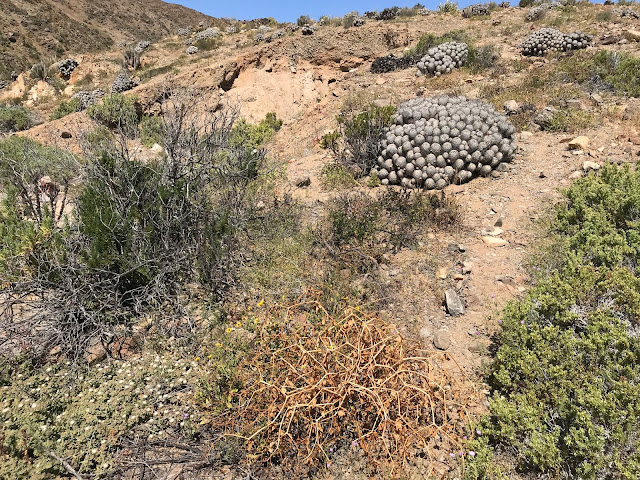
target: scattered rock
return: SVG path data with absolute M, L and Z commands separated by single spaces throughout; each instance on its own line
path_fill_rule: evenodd
M 578 99 L 570 99 L 566 101 L 567 108 L 576 110 L 580 110 L 582 109 L 582 105 L 580 100 Z
M 584 172 L 577 170 L 573 172 L 572 173 L 569 177 L 569 178 L 574 180 L 582 177 Z
M 164 151 L 163 147 L 157 143 L 154 143 L 150 150 L 155 154 L 157 155 L 161 155 Z
M 72 138 L 72 134 L 71 133 L 67 131 L 63 131 L 61 134 L 61 138 L 65 139 L 69 139 Z
M 477 341 L 475 342 L 467 348 L 472 353 L 480 353 L 484 351 L 486 347 L 485 347 L 483 343 Z
M 448 274 L 447 268 L 445 267 L 443 267 L 438 269 L 436 275 L 438 279 L 442 279 L 443 280 L 447 278 Z
M 533 123 L 539 126 L 543 129 L 548 128 L 551 124 L 553 120 L 554 116 L 558 111 L 556 107 L 547 106 L 538 114 L 533 118 Z
M 482 236 L 482 241 L 487 245 L 491 247 L 501 247 L 506 245 L 509 243 L 505 240 L 497 237 L 491 236 Z
M 632 41 L 639 42 L 640 40 L 640 31 L 636 30 L 629 29 L 623 32 L 623 33 L 626 39 Z
M 529 139 L 533 137 L 533 133 L 529 131 L 522 131 L 520 134 L 520 138 L 521 140 L 525 140 Z
M 516 101 L 514 100 L 510 100 L 504 103 L 503 108 L 507 115 L 514 115 L 520 112 L 520 107 Z
M 465 274 L 470 274 L 472 270 L 473 266 L 473 262 L 469 261 L 465 261 L 467 262 L 463 262 L 462 269 L 462 273 Z
M 569 140 L 568 146 L 570 150 L 583 150 L 583 151 L 587 150 L 590 142 L 589 138 L 585 136 L 579 136 L 570 141 Z
M 542 178 L 546 178 L 546 176 L 544 172 L 542 171 L 540 171 L 539 176 L 539 178 L 544 179 Z
M 494 227 L 493 230 L 487 231 L 489 230 L 482 229 L 481 234 L 484 236 L 489 236 L 494 237 L 502 235 L 504 232 L 502 228 L 498 227 Z
M 621 41 L 621 37 L 617 35 L 608 35 L 604 37 L 603 37 L 600 42 L 603 45 L 610 45 L 619 43 Z
M 440 350 L 447 350 L 451 345 L 451 338 L 448 332 L 444 330 L 440 330 L 435 333 L 433 340 L 433 343 L 436 348 Z
M 445 293 L 445 301 L 447 310 L 450 315 L 455 316 L 459 316 L 464 315 L 465 309 L 462 301 L 457 293 L 454 289 L 448 289 Z
M 294 185 L 299 188 L 303 188 L 308 187 L 311 185 L 311 180 L 309 176 L 304 176 L 298 178 L 294 180 Z
M 498 218 L 494 224 L 495 227 L 501 228 L 503 225 L 503 218 L 501 217 L 502 218 Z
M 586 172 L 599 170 L 601 167 L 601 165 L 595 162 L 589 161 L 585 161 L 583 164 L 583 170 Z
M 603 102 L 603 100 L 602 96 L 597 93 L 592 93 L 590 96 L 590 97 L 595 103 L 599 104 Z

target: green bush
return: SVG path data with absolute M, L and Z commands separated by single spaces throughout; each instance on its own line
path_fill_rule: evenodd
M 51 115 L 49 120 L 56 120 L 64 117 L 68 115 L 82 110 L 82 105 L 79 99 L 73 97 L 71 100 L 65 101 L 60 102 Z
M 588 480 L 602 478 L 637 478 L 640 474 L 640 439 L 636 436 L 640 426 L 640 339 L 636 334 L 640 309 L 640 279 L 635 271 L 639 258 L 640 236 L 640 172 L 627 167 L 619 168 L 608 164 L 599 175 L 591 175 L 578 181 L 565 192 L 568 201 L 558 209 L 552 229 L 561 248 L 558 270 L 540 276 L 525 300 L 509 304 L 503 312 L 495 362 L 490 368 L 487 381 L 491 387 L 490 412 L 477 427 L 482 436 L 473 440 L 467 447 L 481 452 L 466 471 L 469 479 L 493 478 L 486 473 L 493 461 L 491 451 L 509 452 L 515 467 L 524 474 L 548 475 L 552 478 L 578 478 Z
M 593 127 L 596 123 L 596 119 L 594 115 L 588 112 L 581 110 L 569 108 L 562 108 L 555 111 L 548 125 L 545 125 L 545 130 L 553 132 L 578 132 Z
M 577 53 L 560 62 L 559 71 L 566 75 L 572 81 L 583 83 L 591 82 L 596 77 L 616 91 L 632 97 L 640 97 L 640 58 L 626 53 L 615 52 L 603 50 L 595 54 L 588 52 Z
M 495 66 L 500 58 L 500 54 L 494 45 L 488 45 L 477 48 L 470 44 L 469 45 L 469 50 L 467 64 L 467 68 L 473 73 L 479 73 Z
M 129 97 L 119 93 L 115 93 L 104 97 L 102 103 L 91 105 L 87 110 L 88 116 L 95 121 L 111 129 L 116 129 L 128 136 L 133 136 L 137 128 L 139 117 L 136 107 L 137 97 Z
M 217 49 L 220 45 L 220 41 L 215 38 L 206 38 L 198 40 L 193 44 L 201 51 L 211 51 Z
M 449 0 L 445 0 L 447 1 L 438 5 L 438 12 L 441 13 L 457 13 L 458 9 L 458 4 Z
M 519 3 L 519 7 L 522 8 L 528 8 L 533 6 L 536 0 L 520 0 Z
M 469 44 L 471 43 L 469 36 L 464 30 L 453 30 L 442 35 L 438 36 L 432 33 L 427 33 L 421 36 L 416 45 L 404 54 L 406 56 L 417 56 L 421 57 L 427 54 L 428 50 L 433 47 L 446 42 L 450 42 L 454 41 L 459 42 L 463 42 Z
M 307 24 L 311 25 L 313 22 L 313 21 L 309 15 L 301 15 L 297 20 L 296 22 L 299 27 L 301 27 Z
M 153 116 L 143 116 L 140 123 L 140 140 L 145 147 L 150 148 L 157 143 L 161 143 L 164 136 L 165 126 L 161 117 Z
M 393 115 L 395 111 L 395 107 L 391 105 L 385 106 L 378 106 L 371 102 L 363 102 L 359 99 L 346 102 L 336 120 L 340 131 L 335 143 L 329 146 L 335 147 L 334 151 L 338 156 L 338 160 L 357 177 L 367 175 L 377 160 L 380 141 L 385 129 L 391 124 Z
M 20 131 L 28 129 L 32 126 L 32 123 L 29 112 L 26 108 L 19 106 L 0 106 L 0 132 L 9 132 Z
M 282 126 L 282 120 L 278 120 L 274 112 L 269 112 L 261 122 L 257 124 L 250 124 L 244 119 L 239 120 L 235 125 L 231 133 L 230 141 L 233 146 L 243 147 L 249 150 L 257 149 L 264 145 Z

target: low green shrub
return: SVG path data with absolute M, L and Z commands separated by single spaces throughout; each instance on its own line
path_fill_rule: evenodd
M 334 162 L 330 162 L 324 166 L 321 171 L 321 182 L 323 187 L 330 190 L 353 187 L 357 184 L 352 173 L 342 164 Z
M 165 126 L 161 117 L 153 116 L 143 116 L 140 123 L 140 140 L 142 144 L 148 148 L 150 148 L 157 143 L 161 143 L 164 136 Z
M 220 45 L 220 41 L 215 38 L 206 38 L 198 40 L 193 44 L 198 48 L 199 51 L 209 51 L 216 50 Z
M 458 5 L 456 2 L 452 2 L 449 0 L 445 0 L 447 1 L 438 5 L 438 12 L 441 13 L 457 13 L 458 9 Z
M 60 102 L 51 115 L 49 120 L 56 120 L 64 117 L 68 115 L 82 110 L 82 105 L 79 99 L 73 98 L 69 100 L 64 100 Z
M 136 107 L 137 97 L 129 97 L 119 93 L 115 93 L 104 97 L 102 103 L 91 105 L 87 110 L 88 116 L 95 121 L 111 129 L 116 129 L 128 136 L 135 135 L 139 119 L 139 116 Z
M 600 478 L 637 478 L 640 474 L 640 453 L 637 433 L 640 427 L 640 339 L 636 334 L 640 315 L 640 279 L 636 271 L 640 244 L 640 170 L 608 165 L 600 173 L 576 181 L 565 193 L 567 200 L 558 210 L 552 226 L 556 243 L 560 244 L 558 270 L 538 276 L 535 285 L 524 300 L 510 303 L 503 312 L 495 361 L 489 370 L 487 381 L 491 387 L 490 412 L 479 424 L 476 437 L 468 445 L 469 449 L 481 453 L 467 463 L 466 479 L 494 478 L 490 468 L 497 458 L 508 456 L 516 469 L 526 475 L 593 480 Z
M 466 66 L 472 74 L 480 73 L 490 68 L 494 67 L 500 58 L 500 53 L 494 45 L 488 45 L 480 47 L 475 47 L 471 44 L 468 44 L 469 46 L 468 58 Z
M 25 130 L 30 128 L 32 125 L 31 117 L 29 111 L 25 108 L 21 106 L 4 105 L 0 105 L 0 131 L 5 133 Z
M 37 369 L 17 361 L 3 361 L 0 365 L 0 421 L 2 425 L 0 432 L 0 478 L 14 478 L 20 480 L 64 478 L 70 474 L 54 455 L 62 459 L 80 475 L 104 480 L 125 471 L 125 466 L 117 461 L 123 450 L 137 439 L 152 442 L 174 441 L 178 439 L 194 438 L 201 418 L 192 400 L 192 386 L 197 383 L 198 373 L 195 362 L 186 361 L 165 355 L 146 355 L 122 361 L 109 361 L 98 363 L 91 367 L 74 370 L 62 362 Z
M 422 56 L 426 55 L 429 49 L 443 43 L 455 41 L 470 44 L 471 40 L 468 35 L 464 30 L 459 29 L 457 30 L 453 30 L 442 35 L 436 35 L 432 33 L 427 33 L 421 36 L 416 45 L 412 48 L 405 52 L 405 56 Z
M 594 115 L 588 112 L 582 110 L 569 108 L 561 108 L 554 113 L 548 125 L 545 126 L 545 130 L 553 132 L 578 132 L 593 127 L 596 123 L 596 119 Z
M 278 120 L 275 113 L 269 112 L 261 122 L 257 124 L 250 124 L 244 119 L 239 120 L 235 125 L 231 133 L 230 141 L 233 146 L 241 146 L 249 150 L 257 149 L 264 145 L 282 126 L 282 120 Z

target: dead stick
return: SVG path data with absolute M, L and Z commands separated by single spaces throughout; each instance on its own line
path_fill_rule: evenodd
M 67 472 L 74 476 L 77 480 L 84 480 L 84 479 L 70 464 L 60 457 L 55 453 L 49 450 L 48 455 L 60 462 Z

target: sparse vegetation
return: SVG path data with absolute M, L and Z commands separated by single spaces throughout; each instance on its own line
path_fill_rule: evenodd
M 128 97 L 119 93 L 115 93 L 104 97 L 102 103 L 91 105 L 87 110 L 88 116 L 97 122 L 111 129 L 116 129 L 128 136 L 133 136 L 137 128 L 139 120 L 139 116 L 135 106 L 136 101 L 136 97 Z
M 165 126 L 161 117 L 153 116 L 143 116 L 140 122 L 140 140 L 142 144 L 148 148 L 150 148 L 157 143 L 161 143 L 166 134 L 165 131 Z
M 77 98 L 73 98 L 69 100 L 64 100 L 60 102 L 51 115 L 49 120 L 56 120 L 75 112 L 82 111 L 82 105 L 81 101 Z
M 33 125 L 29 111 L 25 108 L 20 106 L 6 105 L 0 105 L 0 133 L 14 132 L 28 129 Z
M 451 2 L 450 0 L 446 0 L 445 2 L 438 5 L 438 12 L 441 13 L 457 13 L 458 9 L 458 4 L 455 2 Z

